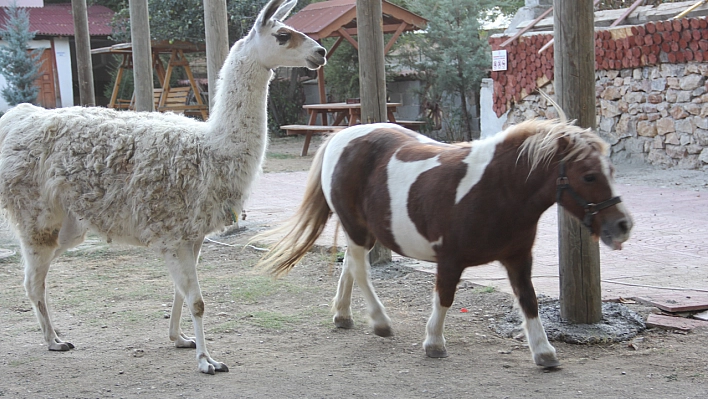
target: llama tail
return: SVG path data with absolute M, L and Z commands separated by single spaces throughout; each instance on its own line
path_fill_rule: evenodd
M 256 235 L 249 242 L 253 242 L 276 237 L 283 237 L 271 247 L 268 253 L 261 258 L 256 267 L 264 270 L 277 277 L 287 274 L 307 253 L 314 245 L 317 238 L 321 235 L 332 212 L 327 204 L 321 184 L 321 175 L 324 153 L 329 140 L 326 140 L 316 153 L 309 171 L 303 200 L 296 213 L 281 226 Z

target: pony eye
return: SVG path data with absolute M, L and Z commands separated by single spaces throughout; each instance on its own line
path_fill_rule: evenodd
M 290 39 L 292 34 L 285 32 L 281 33 L 278 33 L 274 35 L 279 44 L 282 45 L 286 44 Z
M 588 183 L 591 183 L 595 181 L 596 180 L 596 176 L 593 174 L 589 174 L 584 176 L 583 177 L 584 181 Z

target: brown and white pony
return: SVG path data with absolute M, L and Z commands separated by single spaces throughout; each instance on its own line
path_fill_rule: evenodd
M 470 143 L 444 144 L 394 124 L 373 124 L 350 127 L 334 135 L 319 149 L 309 173 L 304 200 L 296 214 L 283 226 L 259 235 L 256 239 L 286 234 L 259 263 L 276 275 L 290 271 L 313 245 L 333 212 L 339 217 L 348 241 L 343 269 L 333 304 L 335 326 L 343 328 L 353 327 L 350 305 L 354 279 L 366 298 L 375 333 L 383 337 L 391 334 L 390 321 L 370 282 L 368 253 L 376 241 L 404 256 L 437 263 L 437 275 L 432 314 L 427 324 L 424 346 L 427 356 L 447 357 L 443 334 L 444 318 L 453 301 L 457 285 L 465 268 L 498 260 L 504 265 L 524 317 L 524 328 L 535 363 L 544 367 L 554 367 L 560 364 L 539 319 L 537 301 L 531 279 L 532 251 L 540 215 L 556 202 L 583 221 L 596 237 L 615 250 L 629 238 L 632 222 L 613 185 L 613 169 L 607 156 L 608 145 L 593 132 L 564 122 L 533 119 L 513 126 L 491 138 Z

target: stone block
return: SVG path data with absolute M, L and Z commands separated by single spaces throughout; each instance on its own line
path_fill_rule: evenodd
M 666 154 L 670 157 L 676 159 L 680 159 L 684 158 L 687 154 L 686 148 L 682 147 L 683 146 L 671 145 L 667 144 L 665 148 Z
M 708 148 L 705 148 L 700 154 L 698 158 L 703 164 L 708 164 Z
M 635 92 L 648 92 L 652 91 L 651 84 L 649 80 L 643 79 L 641 80 L 634 80 L 630 81 L 627 85 L 623 86 L 626 90 L 628 87 L 630 91 Z
M 698 155 L 687 155 L 687 156 L 679 160 L 676 166 L 677 168 L 686 169 L 699 169 L 703 163 L 698 159 Z
M 708 130 L 703 129 L 698 127 L 694 133 L 694 139 L 696 143 L 702 146 L 707 147 L 708 145 Z
M 700 116 L 696 116 L 692 118 L 697 129 L 708 129 L 708 119 L 705 118 Z
M 624 112 L 620 118 L 617 124 L 616 131 L 619 138 L 628 137 L 632 137 L 637 136 L 637 122 L 636 118 Z
M 621 111 L 619 109 L 618 103 L 614 101 L 604 100 L 600 100 L 601 104 L 601 112 L 602 116 L 607 117 L 613 117 L 621 114 Z
M 653 137 L 657 136 L 657 132 L 656 123 L 648 121 L 639 121 L 636 128 L 638 136 Z
M 686 146 L 687 153 L 691 155 L 700 154 L 704 149 L 704 147 L 697 144 L 691 144 Z
M 651 144 L 652 140 L 647 138 L 641 137 L 628 137 L 623 140 L 624 147 L 628 152 L 633 153 L 641 153 L 645 152 L 645 148 L 647 150 L 651 149 Z
M 600 121 L 597 125 L 599 131 L 608 133 L 613 131 L 615 127 L 616 123 L 616 119 L 614 118 L 600 117 Z M 613 144 L 615 143 L 610 143 Z
M 601 98 L 605 100 L 616 100 L 621 99 L 622 95 L 620 87 L 616 86 L 607 86 L 603 91 L 601 95 Z
M 664 140 L 665 144 L 669 144 L 678 146 L 680 143 L 678 136 L 679 135 L 674 132 L 666 134 L 666 135 Z
M 628 102 L 629 103 L 644 103 L 646 100 L 646 94 L 642 92 L 628 92 L 624 97 L 624 101 Z
M 669 114 L 672 118 L 677 119 L 681 119 L 685 118 L 689 116 L 689 114 L 686 110 L 683 104 L 676 104 L 678 105 L 671 106 L 669 110 Z
M 664 101 L 664 97 L 665 98 L 663 93 L 652 93 L 648 95 L 646 99 L 648 103 L 654 104 L 658 104 Z
M 660 70 L 661 76 L 666 77 L 675 77 L 683 75 L 685 69 L 684 65 L 680 64 L 671 64 L 665 63 L 660 65 Z
M 694 123 L 693 118 L 686 118 L 684 119 L 675 120 L 674 127 L 675 125 L 675 131 L 681 133 L 686 133 L 693 134 L 696 128 Z
M 678 78 L 676 77 L 667 77 L 667 86 L 670 88 L 674 89 L 678 89 L 680 88 L 679 83 L 680 82 Z
M 646 116 L 646 120 L 650 122 L 656 121 L 662 117 L 660 113 L 656 112 L 652 113 L 648 113 L 644 114 Z
M 658 109 L 657 104 L 649 103 L 643 103 L 642 105 L 641 103 L 642 110 L 643 112 L 648 113 L 654 113 L 658 112 Z
M 674 164 L 673 159 L 666 155 L 665 150 L 661 149 L 652 149 L 647 156 L 647 160 L 652 164 L 662 166 L 673 166 Z
M 693 134 L 683 133 L 677 133 L 678 135 L 679 141 L 681 146 L 688 146 L 695 143 L 694 142 Z
M 662 135 L 664 135 L 668 133 L 675 132 L 674 120 L 670 118 L 661 118 L 656 122 L 657 134 Z
M 652 79 L 650 82 L 650 88 L 652 92 L 662 92 L 666 89 L 667 82 L 666 78 L 658 78 L 656 79 Z
M 702 109 L 701 105 L 692 102 L 690 103 L 683 104 L 683 109 L 684 107 L 685 111 L 692 115 L 698 115 L 701 113 Z
M 679 78 L 679 88 L 682 90 L 693 90 L 704 85 L 705 81 L 705 77 L 698 74 L 692 73 L 694 74 L 689 74 L 683 77 Z
M 657 136 L 659 135 L 655 136 L 653 141 L 652 144 L 652 148 L 657 149 L 664 149 L 665 147 L 663 140 L 664 136 Z

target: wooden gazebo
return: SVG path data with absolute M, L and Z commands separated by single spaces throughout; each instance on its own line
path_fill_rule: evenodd
M 163 112 L 170 111 L 180 113 L 186 113 L 200 115 L 206 121 L 209 111 L 209 105 L 202 99 L 201 90 L 194 77 L 185 53 L 205 51 L 205 45 L 185 42 L 152 41 L 152 64 L 158 79 L 159 88 L 154 89 L 155 105 L 155 110 Z M 132 94 L 130 100 L 120 99 L 119 96 L 122 79 L 125 72 L 133 68 L 132 43 L 125 43 L 92 50 L 91 54 L 102 54 L 109 53 L 122 55 L 122 60 L 117 73 L 111 99 L 107 107 L 121 109 L 133 108 Z M 191 86 L 185 87 L 170 87 L 170 79 L 176 67 L 183 67 Z M 160 58 L 160 54 L 170 54 L 166 67 Z M 189 92 L 193 93 L 196 104 L 188 104 Z
M 308 5 L 285 21 L 288 25 L 320 42 L 325 38 L 332 37 L 337 39 L 328 51 L 327 58 L 331 56 L 341 43 L 346 40 L 358 50 L 358 43 L 354 38 L 357 34 L 356 9 L 356 0 L 329 0 Z M 387 53 L 403 32 L 412 31 L 422 29 L 426 26 L 427 20 L 407 10 L 383 0 L 382 4 L 383 22 L 383 34 L 394 34 L 385 45 L 384 52 Z M 325 103 L 326 99 L 323 68 L 317 70 L 318 78 L 318 85 L 320 102 Z

